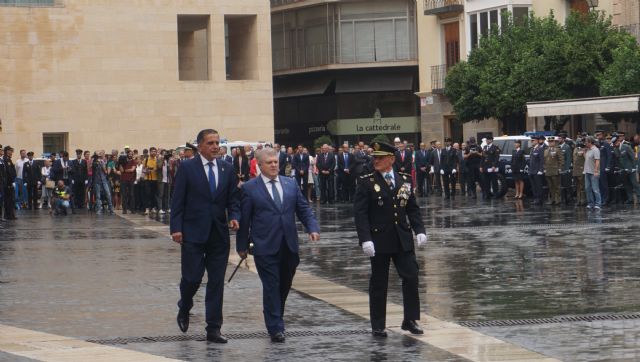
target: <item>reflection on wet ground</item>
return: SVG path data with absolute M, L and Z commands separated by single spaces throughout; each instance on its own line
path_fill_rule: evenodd
M 635 245 L 640 226 L 637 220 L 640 210 L 634 207 L 610 208 L 597 213 L 571 207 L 535 207 L 510 201 L 443 200 L 419 199 L 430 238 L 429 246 L 417 252 L 421 273 L 421 295 L 423 311 L 439 318 L 454 321 L 517 319 L 598 313 L 638 312 L 640 288 L 639 248 Z M 81 338 L 176 335 L 175 306 L 179 276 L 179 251 L 166 236 L 136 226 L 118 217 L 97 217 L 84 214 L 53 218 L 42 212 L 20 212 L 15 223 L 0 223 L 0 323 Z M 126 347 L 176 358 L 194 359 L 237 360 L 246 354 L 261 359 L 308 357 L 312 360 L 321 360 L 324 351 L 343 360 L 398 360 L 420 358 L 427 360 L 457 360 L 454 356 L 397 335 L 385 342 L 375 342 L 368 335 L 349 336 L 349 345 L 342 344 L 344 337 L 301 337 L 284 346 L 273 346 L 265 340 L 234 341 L 222 350 L 197 341 L 130 345 Z M 555 357 L 580 360 L 635 359 L 640 352 L 638 321 L 606 321 L 509 327 L 482 327 L 477 330 Z M 367 291 L 369 264 L 357 244 L 351 205 L 318 206 L 314 205 L 322 230 L 322 241 L 312 244 L 302 235 L 300 269 L 361 291 Z M 225 331 L 263 331 L 259 282 L 256 275 L 242 269 L 225 292 Z M 313 299 L 294 293 L 288 306 L 288 326 L 289 330 L 324 329 L 367 329 L 368 322 Z M 193 333 L 203 333 L 203 293 L 199 293 L 192 324 Z M 401 304 L 400 281 L 391 273 L 389 300 Z

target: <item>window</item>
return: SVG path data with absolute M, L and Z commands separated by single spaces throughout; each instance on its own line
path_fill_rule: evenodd
M 178 58 L 179 80 L 183 81 L 202 80 L 209 80 L 209 29 L 210 19 L 209 15 L 178 15 Z
M 513 14 L 514 22 L 517 24 L 522 24 L 527 17 L 529 10 L 529 6 L 510 6 L 484 10 L 469 14 L 469 18 L 468 49 L 469 50 L 478 46 L 480 41 L 480 37 L 489 35 L 492 29 L 499 29 L 501 26 L 501 16 L 504 11 L 509 11 Z
M 57 153 L 62 150 L 68 150 L 68 133 L 43 133 L 43 153 Z
M 226 80 L 247 80 L 258 79 L 258 65 L 257 61 L 258 57 L 257 30 L 257 15 L 225 15 L 225 44 Z

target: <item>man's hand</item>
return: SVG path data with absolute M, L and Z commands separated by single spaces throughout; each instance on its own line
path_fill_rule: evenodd
M 177 232 L 172 234 L 171 233 L 172 240 L 175 242 L 179 244 L 182 244 L 183 242 L 183 236 L 181 232 Z
M 238 255 L 239 255 L 242 260 L 243 258 L 243 260 L 247 258 L 248 252 L 249 251 L 238 251 Z
M 234 231 L 237 231 L 239 228 L 239 222 L 236 220 L 231 220 L 229 223 L 229 228 Z
M 320 240 L 320 234 L 318 233 L 314 232 L 309 234 L 310 241 L 315 242 Z
M 428 239 L 428 236 L 425 234 L 421 233 L 417 235 L 417 244 L 419 248 L 420 248 L 424 247 L 427 243 Z
M 440 172 L 441 176 L 442 175 L 446 174 L 443 172 L 445 171 L 441 169 Z
M 375 249 L 374 245 L 372 241 L 367 241 L 362 244 L 362 248 L 365 255 L 369 257 L 374 257 L 375 255 Z
M 539 175 L 543 175 L 543 171 L 540 171 L 536 174 Z

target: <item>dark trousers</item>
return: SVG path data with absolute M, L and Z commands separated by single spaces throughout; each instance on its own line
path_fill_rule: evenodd
M 441 175 L 439 170 L 434 170 L 433 177 L 433 189 L 434 193 L 436 192 L 439 194 L 443 193 L 442 192 L 442 184 Z
M 449 173 L 445 172 L 445 173 L 442 177 L 445 197 L 455 196 L 456 180 L 456 175 L 449 172 Z
M 38 187 L 37 183 L 28 183 L 26 187 L 27 193 L 27 205 L 29 209 L 34 209 L 37 207 L 38 203 Z
M 132 211 L 135 209 L 134 200 L 135 200 L 134 195 L 134 185 L 132 181 L 122 181 L 121 179 L 120 188 L 122 199 L 122 211 Z
M 498 186 L 497 182 L 496 173 L 494 172 L 483 172 L 481 175 L 481 187 L 483 194 L 483 198 L 487 199 L 492 196 L 492 188 L 494 192 L 498 190 Z
M 144 181 L 145 189 L 145 208 L 150 208 L 148 209 L 156 208 L 156 196 L 158 192 L 158 182 L 156 181 Z
M 640 202 L 640 186 L 636 178 L 636 172 L 631 172 L 623 171 L 623 183 L 627 197 L 627 201 L 633 202 L 634 198 L 633 194 L 635 193 L 638 199 L 638 202 Z
M 530 177 L 532 191 L 535 203 L 542 203 L 544 195 L 543 187 L 544 179 L 545 175 L 539 175 L 535 174 L 533 175 L 529 175 Z
M 353 193 L 352 183 L 352 179 L 351 175 L 342 172 L 338 174 L 338 185 L 339 194 L 338 198 L 342 201 L 348 201 L 352 199 Z
M 325 175 L 326 174 L 319 173 L 318 177 L 319 177 L 321 195 L 320 197 L 322 202 L 333 201 L 334 199 L 334 177 L 333 173 Z
M 223 304 L 224 280 L 229 254 L 229 245 L 215 232 L 211 232 L 209 240 L 205 243 L 183 243 L 181 249 L 181 265 L 182 277 L 180 283 L 180 300 L 177 305 L 183 310 L 189 311 L 193 306 L 193 298 L 199 288 L 206 268 L 208 279 L 206 287 L 205 302 L 207 332 L 222 328 L 223 316 L 222 312 Z
M 394 264 L 399 275 L 402 280 L 402 288 L 404 312 L 404 320 L 420 320 L 420 305 L 418 289 L 418 266 L 414 251 L 409 251 L 390 254 L 377 253 L 374 257 L 370 258 L 372 271 L 369 284 L 370 316 L 372 329 L 384 329 L 386 326 L 386 312 L 388 281 L 390 262 L 393 259 Z
M 291 252 L 283 240 L 282 245 L 278 253 L 274 255 L 257 255 L 253 257 L 263 286 L 263 311 L 265 323 L 268 333 L 272 335 L 285 330 L 283 318 L 286 302 L 299 261 L 299 257 L 297 253 Z
M 561 198 L 564 203 L 567 204 L 573 199 L 572 176 L 570 172 L 566 172 L 561 175 Z
M 466 171 L 462 171 L 459 174 L 458 182 L 460 186 L 460 192 L 463 196 L 467 194 L 467 183 L 468 185 L 467 177 L 467 173 Z M 463 167 L 461 167 L 461 171 L 463 169 Z
M 84 207 L 85 193 L 85 187 L 84 180 L 77 180 L 79 181 L 74 181 L 74 183 L 71 188 L 72 188 L 73 198 L 73 208 L 78 209 Z
M 4 219 L 15 219 L 15 191 L 13 185 L 9 185 L 4 187 L 3 201 L 4 207 Z
M 480 181 L 480 175 L 479 168 L 475 167 L 473 167 L 468 169 L 467 176 L 468 186 L 468 190 L 467 190 L 469 194 L 475 197 L 477 192 L 477 185 Z
M 296 169 L 296 174 L 295 176 L 296 182 L 298 186 L 301 190 L 303 195 L 306 197 L 306 191 L 308 187 L 308 179 L 309 175 L 306 173 L 309 171 L 305 171 L 304 175 L 300 175 L 298 171 Z
M 144 183 L 140 181 L 138 181 L 138 183 L 134 185 L 134 201 L 135 209 L 140 211 L 144 210 L 145 206 L 144 197 L 145 191 L 144 187 Z
M 417 184 L 416 187 L 420 196 L 427 196 L 428 194 L 428 187 L 429 186 L 425 187 L 425 183 L 426 183 L 428 179 L 427 174 L 428 176 L 428 172 L 417 169 L 416 174 L 416 180 Z
M 610 198 L 609 191 L 609 181 L 608 183 L 609 174 L 608 172 L 601 170 L 601 173 L 599 179 L 599 187 L 601 196 L 602 204 L 608 203 Z

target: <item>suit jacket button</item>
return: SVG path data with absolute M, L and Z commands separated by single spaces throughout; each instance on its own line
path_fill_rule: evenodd
M 398 223 L 398 221 L 395 221 L 396 226 Z

